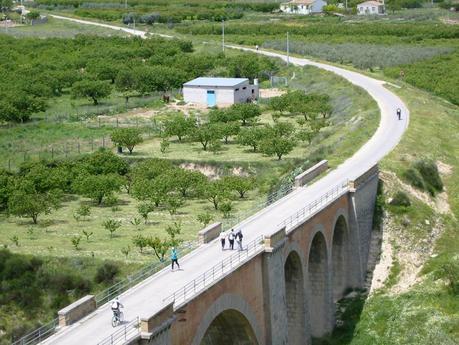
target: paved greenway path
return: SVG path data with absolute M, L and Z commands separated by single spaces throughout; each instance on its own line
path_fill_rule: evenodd
M 297 65 L 312 65 L 336 73 L 354 84 L 363 88 L 376 100 L 381 112 L 380 124 L 373 137 L 350 158 L 334 170 L 313 184 L 300 188 L 246 220 L 240 225 L 244 232 L 244 242 L 248 243 L 262 235 L 272 233 L 278 230 L 278 225 L 286 218 L 309 203 L 317 199 L 334 186 L 346 180 L 357 177 L 371 167 L 393 149 L 400 140 L 408 125 L 409 111 L 400 99 L 394 94 L 383 86 L 383 82 L 363 75 L 359 73 L 305 59 L 290 57 L 290 63 Z M 196 249 L 191 253 L 180 259 L 183 270 L 171 272 L 169 268 L 164 269 L 120 296 L 120 300 L 124 305 L 125 320 L 129 321 L 138 317 L 149 317 L 165 305 L 163 299 L 193 280 L 231 254 L 231 251 L 221 251 L 219 243 L 214 241 Z M 114 332 L 110 322 L 112 313 L 109 305 L 105 305 L 79 322 L 62 330 L 44 342 L 44 344 L 87 345 L 96 344 Z M 258 51 L 259 54 L 286 59 L 284 55 L 270 52 Z M 402 110 L 402 118 L 400 122 L 396 117 L 396 110 L 399 106 Z M 121 28 L 98 23 L 94 25 L 102 25 L 117 30 Z M 85 24 L 94 24 L 91 22 L 70 19 Z M 231 48 L 240 48 L 233 46 L 227 46 Z M 138 30 L 130 33 L 137 34 Z M 241 48 L 245 50 L 253 50 L 246 48 Z

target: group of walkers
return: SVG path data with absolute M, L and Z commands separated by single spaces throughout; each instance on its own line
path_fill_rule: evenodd
M 228 239 L 229 247 L 230 250 L 234 250 L 234 245 L 236 241 L 238 251 L 242 251 L 243 249 L 242 242 L 243 238 L 243 234 L 240 228 L 236 233 L 232 228 L 228 233 L 224 231 L 220 233 L 220 239 L 222 250 L 225 250 L 226 240 L 227 239 Z

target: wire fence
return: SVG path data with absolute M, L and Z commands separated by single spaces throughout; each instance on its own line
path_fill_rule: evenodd
M 119 328 L 112 334 L 108 337 L 97 344 L 99 345 L 122 345 L 128 343 L 136 338 L 140 333 L 140 322 L 139 317 L 137 317 L 128 323 L 123 325 Z
M 291 228 L 297 225 L 303 221 L 308 217 L 320 210 L 324 206 L 328 205 L 332 201 L 336 200 L 340 196 L 346 193 L 349 189 L 349 181 L 345 180 L 332 188 L 324 194 L 319 198 L 312 202 L 285 219 L 279 224 L 279 228 L 285 226 L 286 230 Z
M 12 345 L 34 345 L 39 343 L 50 336 L 56 332 L 58 325 L 58 318 L 56 318 L 51 321 L 43 325 L 27 335 L 22 337 L 18 340 L 12 342 Z
M 214 284 L 216 281 L 220 280 L 233 271 L 233 269 L 241 265 L 259 253 L 264 250 L 263 236 L 259 236 L 245 247 L 243 251 L 238 251 L 211 268 L 195 279 L 165 298 L 163 301 L 169 303 L 174 302 L 174 307 L 177 308 L 184 303 L 204 290 L 210 285 Z
M 19 145 L 14 149 L 3 148 L 2 157 L 3 168 L 7 169 L 11 171 L 15 169 L 25 162 L 75 157 L 81 154 L 94 152 L 101 148 L 113 148 L 114 145 L 110 138 L 110 135 L 104 135 L 100 137 L 89 139 L 82 139 L 78 138 L 64 141 L 60 143 L 46 144 L 23 145 Z M 142 133 L 143 139 L 148 139 L 161 132 L 162 130 L 161 124 L 155 120 L 129 119 L 121 119 L 117 117 L 115 118 L 100 119 L 86 125 L 89 127 L 98 128 L 138 128 Z

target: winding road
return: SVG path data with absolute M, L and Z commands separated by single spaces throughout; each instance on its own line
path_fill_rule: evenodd
M 346 180 L 360 176 L 392 150 L 400 140 L 409 123 L 409 111 L 401 99 L 384 87 L 384 82 L 372 78 L 356 72 L 302 58 L 290 57 L 290 63 L 299 66 L 310 65 L 333 72 L 365 90 L 378 104 L 381 114 L 379 127 L 370 140 L 342 164 L 312 185 L 299 188 L 280 200 L 257 213 L 242 223 L 245 244 L 263 235 L 268 235 L 278 230 L 278 224 L 301 208 L 317 199 L 332 187 Z M 149 317 L 167 305 L 163 300 L 175 291 L 179 289 L 231 254 L 231 250 L 223 252 L 215 241 L 198 248 L 180 260 L 183 270 L 171 272 L 169 268 L 164 269 L 121 295 L 119 300 L 124 304 L 125 319 L 129 321 L 139 317 Z M 109 305 L 104 305 L 82 320 L 61 330 L 43 342 L 43 344 L 63 344 L 67 345 L 96 344 L 111 335 L 114 331 L 110 323 L 112 313 Z M 109 25 L 59 16 L 52 16 L 58 19 L 63 19 L 89 25 L 95 25 L 128 32 L 145 38 L 145 32 L 139 30 L 127 29 Z M 228 45 L 229 48 L 240 49 L 286 60 L 286 55 Z M 396 116 L 396 108 L 402 109 L 402 117 L 399 121 Z

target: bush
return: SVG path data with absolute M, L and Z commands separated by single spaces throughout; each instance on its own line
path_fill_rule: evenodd
M 433 161 L 424 159 L 415 162 L 404 174 L 404 178 L 413 186 L 417 188 L 422 190 L 427 191 L 433 196 L 438 192 L 443 191 L 443 184 L 440 177 L 437 166 Z
M 119 268 L 118 265 L 112 262 L 106 262 L 98 268 L 94 279 L 96 283 L 100 283 L 107 284 L 111 283 L 115 280 L 114 279 L 119 272 Z
M 394 196 L 390 204 L 396 206 L 400 206 L 407 207 L 411 205 L 411 202 L 408 196 L 405 192 L 401 191 L 398 191 Z
M 426 189 L 422 175 L 414 168 L 411 168 L 407 169 L 403 175 L 403 176 L 407 181 L 410 184 L 415 187 L 419 189 L 424 190 Z
M 429 192 L 433 195 L 438 191 L 443 191 L 443 184 L 440 177 L 437 166 L 434 161 L 428 160 L 420 160 L 414 163 L 414 168 L 417 169 L 423 178 Z

